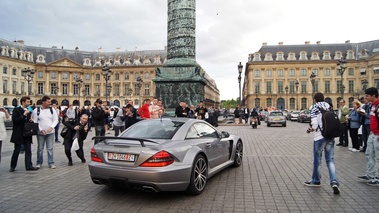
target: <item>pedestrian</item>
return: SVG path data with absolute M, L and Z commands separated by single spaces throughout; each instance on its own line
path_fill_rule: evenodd
M 129 128 L 131 126 L 137 122 L 137 114 L 135 109 L 132 104 L 127 104 L 126 108 L 125 109 L 125 129 Z M 131 103 L 133 102 L 128 102 Z
M 150 114 L 149 107 L 151 102 L 150 99 L 145 99 L 144 102 L 144 104 L 139 108 L 138 113 L 140 115 L 141 119 L 145 120 L 146 119 L 150 119 Z
M 121 108 L 120 108 L 114 112 L 115 114 L 115 116 L 113 122 L 113 127 L 115 131 L 115 136 L 117 136 L 122 132 L 125 130 L 125 114 L 123 109 Z M 116 109 L 116 106 L 115 107 Z
M 196 114 L 195 109 L 194 105 L 190 105 L 187 117 L 190 118 L 195 118 L 195 112 Z
M 39 132 L 37 136 L 38 145 L 37 152 L 37 163 L 36 167 L 39 168 L 43 165 L 43 153 L 44 147 L 46 144 L 46 148 L 48 157 L 48 164 L 51 169 L 55 169 L 56 167 L 54 160 L 54 154 L 53 149 L 54 145 L 55 127 L 58 123 L 58 115 L 56 111 L 51 107 L 51 99 L 47 96 L 42 96 L 42 102 L 41 107 L 37 107 L 37 108 L 33 110 L 32 117 L 34 122 L 38 124 L 39 128 Z
M 370 102 L 369 103 L 366 97 L 364 97 L 364 103 L 365 103 L 362 107 L 365 111 L 365 122 L 362 126 L 362 141 L 363 145 L 361 150 L 359 151 L 361 152 L 365 152 L 367 147 L 367 141 L 370 134 L 370 116 L 371 106 L 372 106 Z
M 328 139 L 323 137 L 321 130 L 323 127 L 322 114 L 319 108 L 329 111 L 330 109 L 330 105 L 324 101 L 324 95 L 321 93 L 316 93 L 314 96 L 314 100 L 315 104 L 311 111 L 311 127 L 308 128 L 307 132 L 314 132 L 313 154 L 314 156 L 313 166 L 312 179 L 304 183 L 304 185 L 309 186 L 314 186 L 318 187 L 321 186 L 321 170 L 322 152 L 325 151 L 325 159 L 327 167 L 329 172 L 330 184 L 333 190 L 334 195 L 340 193 L 339 187 L 339 183 L 336 176 L 336 172 L 334 160 L 334 147 L 335 143 L 334 138 Z
M 39 168 L 34 167 L 32 163 L 32 154 L 31 152 L 32 136 L 27 136 L 27 137 L 23 135 L 25 127 L 25 123 L 32 122 L 34 121 L 31 117 L 32 112 L 27 108 L 30 104 L 30 97 L 25 96 L 20 99 L 21 106 L 15 107 L 12 114 L 13 128 L 11 137 L 10 142 L 14 143 L 14 149 L 11 160 L 10 168 L 9 172 L 14 172 L 17 165 L 18 157 L 21 149 L 21 145 L 24 145 L 25 151 L 25 166 L 26 170 L 36 170 Z
M 361 126 L 360 121 L 360 116 L 358 112 L 361 108 L 361 103 L 358 101 L 353 101 L 353 110 L 349 111 L 351 112 L 346 116 L 346 118 L 349 122 L 349 133 L 352 143 L 352 147 L 348 149 L 353 152 L 359 152 L 360 146 L 358 135 L 358 130 L 360 127 Z
M 60 110 L 58 108 L 56 103 L 53 103 L 52 106 L 53 109 L 56 110 L 58 117 L 58 124 L 54 127 L 55 135 L 55 142 L 57 143 L 61 143 L 59 139 L 59 131 L 61 119 L 60 114 Z
M 196 109 L 195 111 L 196 113 L 196 118 L 198 119 L 205 120 L 205 115 L 206 115 L 208 111 L 206 107 L 205 108 L 202 101 L 200 101 L 199 105 Z
M 245 121 L 245 124 L 248 124 L 249 115 L 250 113 L 249 108 L 245 105 L 243 109 L 243 117 Z
M 234 118 L 236 124 L 242 124 L 240 123 L 241 121 L 240 117 L 241 115 L 240 110 L 238 106 L 237 106 L 234 111 L 234 116 L 235 120 Z
M 3 107 L 1 107 L 0 110 L 0 164 L 1 162 L 1 157 L 2 141 L 6 139 L 7 138 L 7 134 L 5 125 L 5 121 L 10 121 L 11 119 L 11 117 L 7 110 Z
M 77 112 L 76 107 L 72 106 L 74 105 L 69 105 L 69 107 L 66 112 L 66 115 L 68 119 L 75 119 L 77 116 Z
M 347 122 L 346 115 L 350 114 L 349 113 L 349 109 L 345 104 L 345 100 L 341 99 L 339 103 L 340 103 L 340 106 L 338 112 L 338 116 L 340 120 L 341 132 L 340 131 L 339 143 L 336 145 L 346 147 L 348 146 L 348 137 Z
M 378 91 L 376 87 L 372 87 L 365 90 L 365 97 L 367 101 L 371 103 L 370 122 L 370 129 L 371 131 L 367 141 L 367 146 L 365 154 L 367 163 L 367 168 L 365 176 L 360 176 L 357 178 L 361 181 L 365 181 L 368 185 L 373 186 L 379 186 L 379 168 L 378 170 L 379 164 L 379 104 Z
M 93 110 L 92 109 L 92 114 L 93 122 L 95 126 L 95 136 L 105 136 L 105 128 L 104 124 L 105 116 L 105 110 L 102 105 L 103 103 L 101 99 L 97 99 L 95 103 L 95 106 Z M 100 142 L 100 139 L 95 139 L 95 144 L 96 144 Z
M 75 151 L 77 155 L 80 159 L 82 163 L 86 163 L 86 160 L 84 156 L 83 147 L 83 143 L 87 136 L 89 129 L 88 116 L 86 113 L 82 113 L 79 119 L 72 119 L 65 122 L 64 125 L 68 128 L 68 132 L 64 138 L 64 143 L 63 143 L 65 150 L 66 157 L 68 158 L 68 166 L 72 166 L 73 164 L 71 153 L 71 148 L 75 139 L 78 139 L 79 149 Z

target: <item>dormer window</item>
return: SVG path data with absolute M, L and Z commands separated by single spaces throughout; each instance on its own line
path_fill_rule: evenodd
M 291 52 L 288 54 L 287 60 L 296 60 L 295 53 Z
M 264 61 L 272 61 L 273 59 L 271 53 L 266 53 Z
M 253 61 L 261 61 L 261 57 L 259 53 L 255 53 L 254 56 Z
M 308 54 L 304 51 L 303 51 L 301 52 L 300 53 L 300 60 L 308 60 L 307 55 Z
M 45 60 L 45 56 L 41 54 L 39 55 L 37 55 L 37 61 L 35 62 L 40 63 L 46 63 Z
M 319 56 L 317 52 L 313 52 L 312 55 L 311 59 L 314 60 L 320 60 Z
M 279 52 L 281 53 L 277 53 L 276 61 L 283 61 L 284 60 L 283 53 Z
M 347 53 L 347 59 L 354 59 L 354 52 L 351 50 L 350 49 Z
M 335 55 L 334 59 L 337 60 L 341 59 L 342 57 L 342 52 L 338 51 L 335 53 Z
M 330 52 L 328 51 L 324 51 L 323 54 L 323 60 L 330 60 L 331 59 L 330 54 Z

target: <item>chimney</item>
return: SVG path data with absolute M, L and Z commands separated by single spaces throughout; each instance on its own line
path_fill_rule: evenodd
M 319 41 L 315 42 L 319 45 L 321 42 L 322 41 Z
M 263 42 L 262 45 L 263 46 L 267 46 L 267 42 Z
M 345 43 L 348 43 L 346 44 L 350 43 L 350 40 L 346 40 Z
M 116 48 L 116 52 L 120 52 L 121 50 L 121 48 Z
M 98 47 L 98 52 L 103 52 L 103 50 L 101 46 L 99 49 Z
M 283 45 L 283 42 L 279 42 L 278 45 Z
M 305 44 L 308 45 L 310 44 L 310 41 L 305 41 Z

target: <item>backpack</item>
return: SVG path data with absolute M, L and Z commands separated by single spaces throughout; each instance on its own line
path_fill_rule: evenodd
M 41 115 L 40 114 L 40 107 L 37 107 L 37 116 Z M 53 116 L 53 111 L 52 107 L 49 107 L 51 113 Z
M 322 119 L 322 124 L 323 128 L 321 130 L 320 126 L 318 127 L 320 130 L 324 138 L 328 139 L 332 139 L 340 136 L 341 129 L 340 125 L 340 121 L 337 114 L 336 114 L 332 111 L 326 110 L 320 107 L 316 107 L 320 110 L 322 116 L 321 121 Z

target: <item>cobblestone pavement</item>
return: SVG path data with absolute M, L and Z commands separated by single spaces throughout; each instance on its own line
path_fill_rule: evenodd
M 323 178 L 321 187 L 307 187 L 302 185 L 304 181 L 310 180 L 312 167 L 312 134 L 305 134 L 308 125 L 295 122 L 288 122 L 287 127 L 267 127 L 263 124 L 254 130 L 246 125 L 220 126 L 219 129 L 234 134 L 241 135 L 244 142 L 244 150 L 243 165 L 238 168 L 229 168 L 210 179 L 204 192 L 197 196 L 191 196 L 181 192 L 167 193 L 147 193 L 140 191 L 115 190 L 107 187 L 93 184 L 90 178 L 87 164 L 82 164 L 78 158 L 74 155 L 74 166 L 68 167 L 62 144 L 54 143 L 54 155 L 57 168 L 52 170 L 46 166 L 46 151 L 44 151 L 44 163 L 41 169 L 37 171 L 25 171 L 24 162 L 24 155 L 20 155 L 18 165 L 15 172 L 9 173 L 10 160 L 13 149 L 13 144 L 3 140 L 2 159 L 0 166 L 0 212 L 117 212 L 277 212 L 379 212 L 379 187 L 372 187 L 357 181 L 357 175 L 365 175 L 366 161 L 363 153 L 354 153 L 347 151 L 347 147 L 335 147 L 335 159 L 337 171 L 337 176 L 340 181 L 341 195 L 333 195 L 332 190 L 329 185 L 329 176 L 323 159 L 322 172 Z M 93 143 L 90 139 L 95 133 L 91 132 L 85 143 L 84 151 L 87 161 L 90 161 L 90 149 Z M 36 140 L 32 146 L 33 164 L 36 160 L 36 151 L 37 147 Z

